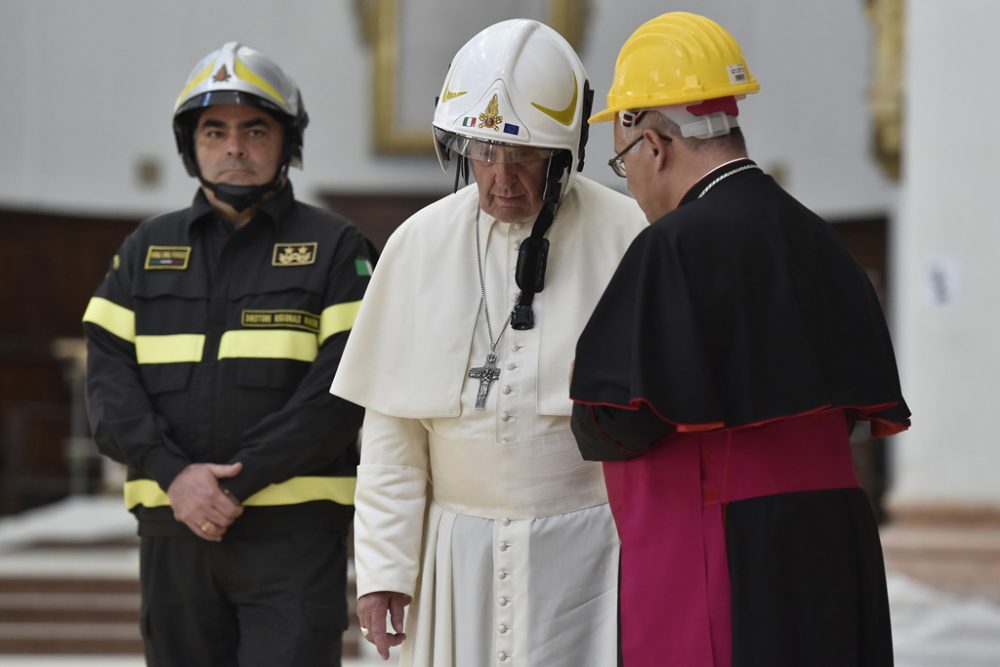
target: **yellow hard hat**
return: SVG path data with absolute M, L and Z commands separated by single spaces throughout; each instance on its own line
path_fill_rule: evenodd
M 613 83 L 608 94 L 608 107 L 590 117 L 590 123 L 611 121 L 619 111 L 682 104 L 758 92 L 759 85 L 747 66 L 739 44 L 724 28 L 706 17 L 686 12 L 670 12 L 648 21 L 639 27 L 624 44 L 617 59 Z

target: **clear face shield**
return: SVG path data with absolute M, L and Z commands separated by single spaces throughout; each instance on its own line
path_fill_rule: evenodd
M 514 164 L 542 160 L 547 160 L 556 154 L 559 150 L 523 145 L 515 145 L 481 139 L 474 139 L 434 127 L 435 138 L 446 155 L 452 152 L 468 159 L 491 164 Z

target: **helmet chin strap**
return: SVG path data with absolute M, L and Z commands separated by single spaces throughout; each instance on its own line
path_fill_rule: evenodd
M 560 202 L 563 183 L 573 166 L 568 152 L 551 157 L 546 173 L 543 194 L 543 205 L 534 223 L 529 237 L 522 242 L 519 249 L 515 273 L 516 282 L 521 291 L 517 301 L 513 308 L 510 321 L 511 328 L 518 330 L 526 330 L 534 328 L 534 318 L 532 306 L 534 294 L 543 291 L 549 245 L 549 240 L 544 236 L 552 225 L 556 211 Z
M 198 178 L 201 184 L 212 192 L 217 199 L 231 206 L 237 213 L 241 213 L 247 209 L 256 205 L 270 193 L 280 191 L 284 184 L 288 169 L 288 162 L 285 162 L 278 170 L 272 182 L 260 185 L 237 185 L 222 183 L 212 183 L 206 180 L 199 171 Z

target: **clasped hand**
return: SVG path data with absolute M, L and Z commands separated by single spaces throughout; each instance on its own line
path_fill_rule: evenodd
M 220 479 L 236 476 L 242 469 L 242 463 L 226 464 L 195 463 L 185 467 L 169 486 L 167 493 L 175 519 L 187 525 L 195 535 L 208 541 L 219 542 L 235 519 L 243 513 L 243 506 L 236 498 L 226 492 L 219 484 Z

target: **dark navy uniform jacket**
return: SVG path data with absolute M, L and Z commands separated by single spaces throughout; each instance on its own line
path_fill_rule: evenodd
M 227 534 L 273 533 L 325 522 L 346 531 L 351 517 L 357 455 L 356 441 L 364 410 L 328 392 L 372 270 L 367 241 L 350 222 L 332 213 L 295 201 L 290 184 L 275 198 L 262 203 L 249 223 L 237 231 L 214 211 L 200 190 L 191 207 L 144 221 L 125 241 L 82 318 L 88 345 L 87 400 L 95 440 L 102 453 L 128 466 L 125 503 L 139 517 L 141 535 L 189 535 L 189 528 L 173 519 L 165 491 L 185 466 L 195 462 L 243 463 L 242 473 L 220 483 L 247 507 Z

